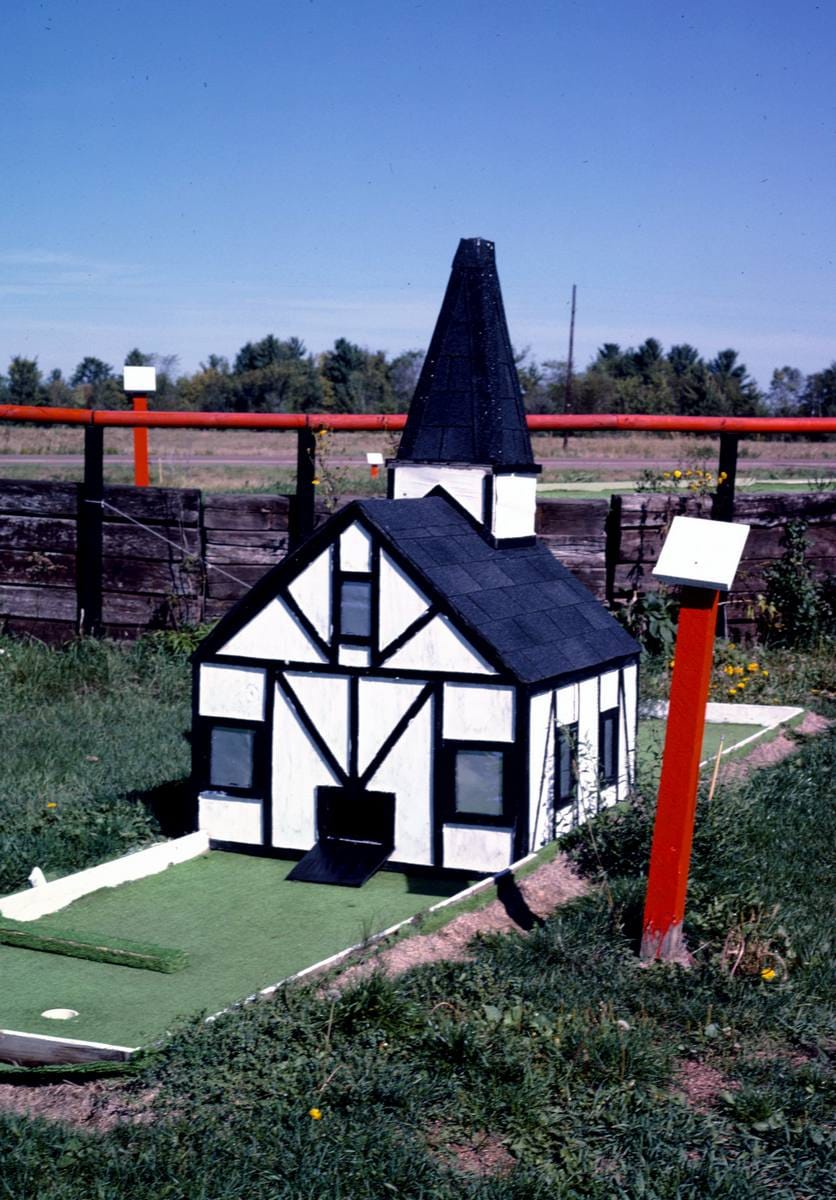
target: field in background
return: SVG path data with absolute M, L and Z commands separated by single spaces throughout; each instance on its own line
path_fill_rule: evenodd
M 203 488 L 212 491 L 291 491 L 295 482 L 296 435 L 286 432 L 151 430 L 149 434 L 151 483 L 159 486 Z M 564 451 L 560 434 L 533 437 L 534 459 L 545 464 L 540 483 L 548 485 L 568 485 L 571 495 L 583 497 L 585 483 L 596 485 L 588 493 L 598 495 L 600 486 L 631 489 L 645 466 L 661 470 L 692 467 L 716 471 L 720 439 L 697 435 L 623 433 L 571 436 Z M 84 448 L 81 429 L 0 425 L 0 476 L 11 478 L 70 480 L 81 479 L 81 462 L 35 462 L 36 457 L 79 456 Z M 836 441 L 741 440 L 739 486 L 763 486 L 761 480 L 802 479 L 823 485 L 836 478 Z M 335 483 L 343 494 L 385 494 L 385 481 L 372 482 L 364 462 L 366 452 L 378 451 L 388 458 L 396 452 L 398 435 L 342 433 L 329 435 L 320 441 L 327 472 L 338 474 Z M 116 429 L 105 432 L 106 480 L 112 483 L 132 482 L 132 433 Z M 188 461 L 192 457 L 217 461 L 197 464 Z M 31 461 L 10 462 L 20 455 Z M 125 456 L 128 461 L 116 463 L 112 460 Z M 260 466 L 259 459 L 272 460 Z

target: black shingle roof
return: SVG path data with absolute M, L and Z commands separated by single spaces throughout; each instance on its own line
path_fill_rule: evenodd
M 437 495 L 418 499 L 357 501 L 359 510 L 396 550 L 433 585 L 463 624 L 489 643 L 509 670 L 522 681 L 532 683 L 593 670 L 610 661 L 638 655 L 640 647 L 580 582 L 540 543 L 514 548 L 494 548 L 455 503 Z
M 480 238 L 460 240 L 444 299 L 412 402 L 397 457 L 397 461 L 467 463 L 511 467 L 535 466 L 495 263 L 493 243 Z

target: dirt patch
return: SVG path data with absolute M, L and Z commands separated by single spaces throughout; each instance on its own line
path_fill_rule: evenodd
M 559 855 L 511 888 L 505 900 L 495 899 L 480 910 L 462 914 L 434 933 L 418 934 L 372 953 L 367 959 L 348 967 L 329 983 L 327 991 L 338 992 L 377 970 L 393 977 L 414 967 L 444 960 L 461 961 L 469 957 L 469 945 L 478 934 L 519 932 L 540 923 L 561 905 L 588 892 L 591 885 L 577 874 L 565 856 Z
M 455 1142 L 447 1140 L 444 1127 L 440 1122 L 434 1122 L 427 1132 L 427 1144 L 432 1155 L 443 1165 L 465 1174 L 481 1176 L 505 1175 L 513 1169 L 516 1161 L 500 1138 L 484 1132 L 477 1132 L 465 1141 Z
M 811 736 L 824 732 L 834 722 L 813 712 L 806 712 L 800 723 L 787 732 L 782 732 L 770 740 L 759 744 L 743 758 L 732 760 L 721 767 L 720 780 L 736 781 L 744 779 L 755 769 L 774 765 L 799 750 L 799 741 L 796 735 Z
M 683 1060 L 679 1064 L 674 1077 L 674 1092 L 683 1098 L 688 1105 L 696 1111 L 706 1113 L 711 1110 L 716 1100 L 722 1093 L 737 1090 L 739 1086 L 735 1081 L 730 1081 L 717 1069 L 705 1063 L 692 1060 Z
M 156 1093 L 152 1090 L 137 1094 L 128 1094 L 122 1085 L 114 1082 L 92 1081 L 79 1084 L 67 1082 L 34 1085 L 0 1084 L 0 1111 L 28 1117 L 62 1121 L 95 1132 L 107 1131 L 119 1123 L 140 1124 L 148 1123 L 152 1119 L 150 1105 Z

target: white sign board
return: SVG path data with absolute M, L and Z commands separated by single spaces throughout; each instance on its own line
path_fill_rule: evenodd
M 736 524 L 681 516 L 675 516 L 656 565 L 652 573 L 660 582 L 726 591 L 730 588 L 740 561 L 749 530 L 749 525 Z
M 143 394 L 156 391 L 156 369 L 152 366 L 124 366 L 123 371 L 123 387 L 125 392 Z

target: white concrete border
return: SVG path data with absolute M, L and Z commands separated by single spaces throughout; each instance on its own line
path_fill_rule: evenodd
M 757 732 L 723 749 L 721 758 L 761 738 L 781 725 L 796 720 L 806 711 L 800 707 L 771 705 L 735 704 L 709 702 L 706 706 L 706 722 L 713 724 L 747 724 L 760 726 Z M 667 701 L 648 701 L 639 705 L 639 718 L 667 718 L 669 705 Z M 708 758 L 699 765 L 704 765 Z
M 112 887 L 159 873 L 172 865 L 190 860 L 209 850 L 209 836 L 203 832 L 197 832 L 151 846 L 147 848 L 0 899 L 0 917 L 22 921 L 29 921 L 59 911 L 78 899 L 102 888 Z

